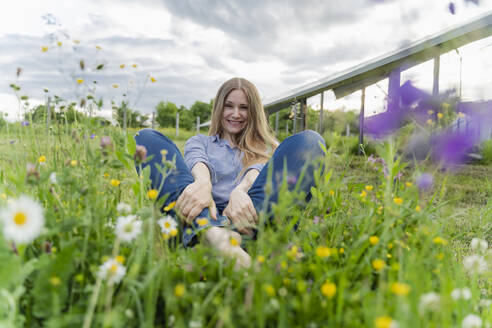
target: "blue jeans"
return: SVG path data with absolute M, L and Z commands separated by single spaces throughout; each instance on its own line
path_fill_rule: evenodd
M 316 131 L 306 130 L 288 137 L 278 146 L 269 162 L 265 165 L 252 185 L 248 193 L 258 214 L 264 210 L 269 213 L 271 209 L 271 204 L 276 203 L 284 175 L 284 168 L 286 164 L 287 184 L 289 190 L 293 191 L 304 169 L 304 173 L 299 185 L 299 191 L 303 191 L 306 195 L 306 202 L 311 198 L 310 190 L 314 184 L 314 171 L 317 167 L 316 161 L 324 156 L 320 143 L 326 145 L 323 139 Z M 181 153 L 173 141 L 156 130 L 150 129 L 145 129 L 138 132 L 135 137 L 136 143 L 143 146 L 147 149 L 147 156 L 153 156 L 150 160 L 144 163 L 142 167 L 150 166 L 150 178 L 152 188 L 159 190 L 159 198 L 167 194 L 164 206 L 177 200 L 184 189 L 194 181 L 191 171 L 187 166 Z M 225 226 L 229 225 L 227 218 L 221 215 L 224 207 L 218 209 L 217 221 L 209 217 L 209 209 L 205 207 L 198 216 L 209 218 L 207 225 L 200 226 L 195 220 L 191 226 L 184 226 L 182 233 L 182 239 L 185 247 L 190 243 L 197 232 L 209 226 Z M 162 166 L 162 159 L 161 150 L 167 150 L 166 158 L 175 161 L 175 166 L 163 182 L 161 172 L 158 167 Z M 266 194 L 265 190 L 270 166 L 272 166 L 271 173 L 272 181 L 270 194 Z M 172 209 L 170 214 L 176 217 Z

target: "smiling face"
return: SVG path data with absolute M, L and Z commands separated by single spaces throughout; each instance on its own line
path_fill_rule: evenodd
M 224 134 L 222 137 L 229 140 L 229 141 L 233 141 L 235 136 L 239 134 L 243 131 L 247 124 L 248 115 L 249 109 L 249 105 L 247 97 L 243 90 L 239 89 L 233 89 L 227 96 L 225 100 L 222 115 L 222 125 Z

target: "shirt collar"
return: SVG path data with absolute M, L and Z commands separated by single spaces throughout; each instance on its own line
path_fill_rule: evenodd
M 220 138 L 219 134 L 217 134 L 212 136 L 212 142 L 216 143 L 222 146 L 227 146 L 231 149 L 238 148 L 236 147 L 232 148 L 228 140 Z

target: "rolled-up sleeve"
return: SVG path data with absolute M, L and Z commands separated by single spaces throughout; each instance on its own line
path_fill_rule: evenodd
M 257 169 L 255 170 L 261 171 L 265 165 L 266 164 L 254 164 L 250 166 L 245 170 L 245 174 L 252 169 Z
M 199 134 L 188 139 L 185 145 L 184 152 L 184 156 L 185 162 L 188 167 L 191 171 L 196 163 L 201 162 L 205 164 L 208 168 L 211 176 L 212 182 L 216 180 L 216 175 L 215 171 L 213 167 L 209 161 L 208 156 L 206 151 L 206 147 L 207 137 Z

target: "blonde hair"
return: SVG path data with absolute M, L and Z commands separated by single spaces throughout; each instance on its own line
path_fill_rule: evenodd
M 267 162 L 279 144 L 273 135 L 270 127 L 258 92 L 254 84 L 243 78 L 236 77 L 225 82 L 219 89 L 213 103 L 213 108 L 209 133 L 210 136 L 218 134 L 222 138 L 224 130 L 222 123 L 222 117 L 227 96 L 234 90 L 242 90 L 246 95 L 248 102 L 248 114 L 246 127 L 236 136 L 234 142 L 244 155 L 242 160 L 244 169 L 254 164 L 263 163 Z

